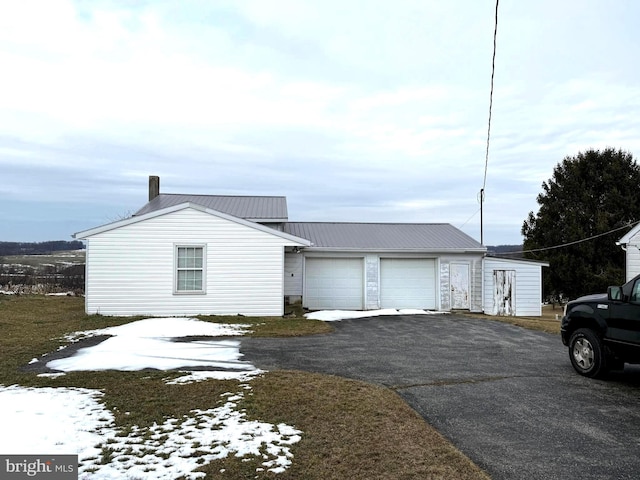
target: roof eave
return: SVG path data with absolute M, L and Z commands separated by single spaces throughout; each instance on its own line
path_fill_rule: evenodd
M 337 253 L 341 252 L 348 253 L 424 253 L 430 254 L 443 253 L 467 253 L 482 254 L 487 252 L 486 248 L 403 248 L 369 248 L 347 247 L 327 247 L 311 246 L 304 249 L 305 252 L 333 252 Z
M 512 263 L 514 262 L 526 264 L 536 264 L 542 266 L 548 267 L 550 266 L 549 262 L 532 259 L 520 258 L 515 258 L 503 257 L 486 254 L 485 258 L 497 261 L 511 262 Z
M 632 237 L 633 238 L 639 231 L 640 233 L 640 224 L 636 225 L 615 243 L 620 246 L 628 244 Z
M 83 239 L 118 228 L 122 227 L 142 221 L 186 208 L 188 207 L 188 204 L 178 204 L 164 209 L 152 211 L 142 215 L 129 217 L 125 219 L 116 221 L 86 230 L 74 233 L 72 236 L 74 238 Z
M 246 218 L 244 219 L 255 223 L 286 223 L 288 219 L 284 218 Z
M 159 210 L 156 210 L 140 216 L 134 216 L 121 220 L 73 234 L 72 238 L 85 239 L 91 236 L 125 226 L 184 209 L 189 208 L 203 212 L 258 230 L 268 233 L 292 242 L 296 246 L 307 247 L 312 245 L 309 240 L 280 231 L 264 225 L 201 206 L 201 205 L 190 202 L 179 204 Z

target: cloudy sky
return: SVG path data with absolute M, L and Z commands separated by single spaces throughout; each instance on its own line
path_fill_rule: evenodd
M 124 217 L 146 204 L 148 175 L 159 175 L 163 193 L 286 195 L 291 221 L 448 222 L 480 240 L 479 190 L 483 187 L 495 8 L 495 0 L 166 0 L 132 1 L 0 0 L 0 241 L 36 241 L 67 239 L 74 233 Z M 501 0 L 499 11 L 493 115 L 484 207 L 484 242 L 488 245 L 521 243 L 520 228 L 542 187 L 562 158 L 589 148 L 619 147 L 640 158 L 640 66 L 638 60 L 640 3 L 633 0 Z

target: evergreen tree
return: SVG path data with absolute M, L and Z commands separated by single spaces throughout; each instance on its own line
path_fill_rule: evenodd
M 555 167 L 552 178 L 542 184 L 543 192 L 536 198 L 540 207 L 536 215 L 531 211 L 522 227 L 525 250 L 546 248 L 576 242 L 620 228 L 640 220 L 640 169 L 629 152 L 608 148 L 602 151 L 588 150 L 573 157 L 567 157 Z M 623 229 L 589 240 L 563 247 L 527 254 L 529 258 L 545 259 L 551 264 L 544 278 L 544 296 L 563 294 L 571 299 L 586 294 L 605 292 L 608 285 L 619 285 L 624 282 L 625 254 L 615 242 L 629 230 Z

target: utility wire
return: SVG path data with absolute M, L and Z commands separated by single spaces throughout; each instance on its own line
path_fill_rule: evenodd
M 479 209 L 474 213 L 462 224 L 457 228 L 461 229 L 464 226 L 473 218 L 480 212 L 480 209 Z
M 496 53 L 497 37 L 498 15 L 499 0 L 496 0 L 495 19 L 493 42 L 493 48 L 492 67 L 490 89 L 490 95 L 489 110 L 487 134 L 486 150 L 485 161 L 484 176 L 482 190 L 484 192 L 486 185 L 489 155 L 492 112 L 493 95 L 494 87 L 495 63 Z M 479 199 L 482 203 L 483 198 Z
M 555 249 L 561 248 L 578 244 L 597 238 L 608 235 L 617 231 L 621 230 L 638 225 L 640 221 L 631 222 L 621 227 L 616 228 L 609 231 L 586 238 L 558 245 L 547 247 L 535 249 L 526 250 L 510 252 L 504 252 L 505 255 L 540 252 Z
M 492 113 L 495 69 L 495 62 L 497 42 L 498 10 L 499 0 L 496 0 L 495 19 L 493 41 L 493 50 L 491 74 L 489 108 L 486 149 L 485 160 L 483 183 L 480 192 L 479 202 L 480 204 L 480 243 L 484 244 L 483 225 L 483 206 L 484 200 L 488 166 L 490 143 L 490 137 Z

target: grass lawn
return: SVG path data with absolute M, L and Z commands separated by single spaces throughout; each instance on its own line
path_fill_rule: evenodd
M 276 478 L 283 479 L 488 479 L 487 475 L 433 429 L 394 392 L 388 389 L 338 377 L 295 371 L 272 371 L 251 380 L 252 394 L 244 397 L 239 406 L 245 410 L 248 418 L 276 424 L 285 423 L 303 431 L 302 440 L 290 447 L 294 456 L 292 466 L 280 475 L 258 470 L 259 458 L 229 457 L 200 467 L 208 479 Z M 72 372 L 57 378 L 40 377 L 19 370 L 33 358 L 54 351 L 66 343 L 62 336 L 73 331 L 96 329 L 123 324 L 135 319 L 85 315 L 82 297 L 0 296 L 0 385 L 45 386 L 57 387 L 72 386 L 99 389 L 105 393 L 103 401 L 115 417 L 116 425 L 124 429 L 161 423 L 169 417 L 177 418 L 195 409 L 216 408 L 223 393 L 238 391 L 239 382 L 230 380 L 213 380 L 181 385 L 166 385 L 167 372 L 154 371 L 130 372 L 115 371 L 93 372 Z M 252 323 L 253 336 L 282 336 L 305 335 L 331 332 L 331 326 L 327 323 L 299 318 L 199 317 L 203 320 L 224 323 Z
M 560 335 L 560 324 L 563 314 L 563 306 L 544 305 L 542 309 L 542 315 L 538 317 L 492 316 L 484 314 L 465 313 L 465 315 L 488 319 L 495 320 L 523 327 L 528 329 L 541 331 Z

